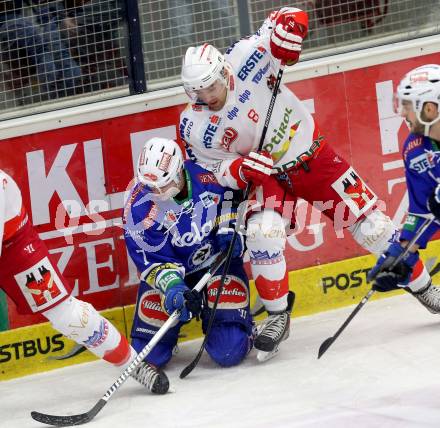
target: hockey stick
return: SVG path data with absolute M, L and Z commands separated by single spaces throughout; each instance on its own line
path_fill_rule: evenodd
M 66 416 L 49 415 L 35 411 L 31 412 L 32 419 L 45 424 L 60 427 L 71 426 L 84 424 L 91 421 L 101 410 L 112 396 L 127 379 L 130 375 L 151 351 L 154 347 L 174 324 L 178 319 L 180 315 L 180 310 L 175 310 L 168 319 L 156 333 L 150 341 L 130 364 L 121 374 L 118 378 L 91 410 L 85 413 Z M 224 255 L 219 255 L 207 273 L 206 272 L 193 289 L 200 292 L 209 280 L 225 261 Z
M 362 299 L 346 320 L 337 331 L 334 335 L 328 338 L 320 345 L 318 353 L 318 360 L 324 354 L 342 332 L 347 326 L 355 316 L 362 308 L 376 291 L 372 287 L 368 292 Z M 395 260 L 389 268 L 390 271 L 407 255 L 410 249 L 430 225 L 434 221 L 434 217 L 429 217 L 431 218 L 426 218 L 421 227 L 407 245 L 404 250 Z M 379 270 L 376 275 L 380 273 Z
M 219 287 L 217 293 L 210 315 L 203 342 L 198 353 L 192 362 L 181 371 L 180 378 L 182 379 L 186 377 L 197 365 L 202 355 L 211 330 L 215 314 L 221 294 L 222 294 L 227 274 L 229 270 L 234 246 L 237 238 L 238 233 L 244 225 L 248 203 L 249 194 L 252 186 L 252 182 L 248 182 L 245 191 L 243 198 L 243 202 L 240 205 L 237 215 L 237 220 L 232 238 L 227 252 L 226 259 Z M 258 147 L 258 151 L 262 150 L 264 142 L 280 85 L 284 70 L 284 65 L 282 62 L 280 66 L 272 94 Z
M 47 360 L 63 360 L 67 359 L 72 358 L 82 353 L 88 349 L 83 345 L 79 344 L 75 344 L 73 348 L 68 352 L 66 354 L 55 356 L 51 356 L 47 357 Z

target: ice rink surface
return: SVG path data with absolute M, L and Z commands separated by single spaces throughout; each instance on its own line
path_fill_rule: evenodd
M 291 338 L 284 343 L 277 357 L 263 364 L 257 362 L 254 350 L 241 366 L 229 369 L 217 368 L 205 354 L 197 368 L 184 381 L 178 378 L 180 371 L 195 356 L 201 341 L 183 344 L 167 369 L 173 391 L 164 396 L 152 396 L 131 378 L 120 388 L 94 420 L 86 425 L 91 428 L 228 427 L 270 428 L 281 427 L 369 428 L 412 427 L 440 427 L 440 315 L 432 315 L 411 296 L 405 295 L 368 303 L 321 359 L 317 360 L 318 348 L 322 341 L 337 330 L 354 307 L 347 308 L 292 320 Z M 88 411 L 106 391 L 119 375 L 119 371 L 100 361 L 0 383 L 0 427 L 9 428 L 43 427 L 29 416 L 32 410 L 56 414 L 73 414 Z

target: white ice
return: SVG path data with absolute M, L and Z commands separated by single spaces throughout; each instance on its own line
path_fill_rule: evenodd
M 440 337 L 440 315 L 432 315 L 411 296 L 405 295 L 368 303 L 321 359 L 316 359 L 320 343 L 336 331 L 351 311 L 352 307 L 305 317 L 293 319 L 290 339 L 284 343 L 277 357 L 262 364 L 257 362 L 254 350 L 240 367 L 225 369 L 217 368 L 205 354 L 199 365 L 185 380 L 178 379 L 180 371 L 194 356 L 200 345 L 200 340 L 184 344 L 166 370 L 174 391 L 164 396 L 153 396 L 142 389 L 134 380 L 130 379 L 114 395 L 100 413 L 87 426 L 91 428 L 136 427 L 154 428 L 167 427 L 247 427 L 251 428 L 288 427 L 386 428 L 390 427 L 440 427 L 440 380 L 439 359 Z M 73 414 L 86 412 L 97 402 L 119 375 L 119 371 L 101 362 L 94 362 L 0 383 L 0 426 L 6 428 L 22 428 L 43 426 L 30 418 L 31 409 L 56 414 Z

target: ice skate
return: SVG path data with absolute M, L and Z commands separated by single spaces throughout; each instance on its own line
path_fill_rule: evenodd
M 151 392 L 154 394 L 164 394 L 168 392 L 169 388 L 169 381 L 167 376 L 164 371 L 160 370 L 149 364 L 144 362 L 141 362 L 131 375 L 132 377 L 144 386 Z
M 289 337 L 290 317 L 292 311 L 295 298 L 295 294 L 291 291 L 289 291 L 287 300 L 288 302 L 287 308 L 281 312 L 267 312 L 270 314 L 259 327 L 254 346 L 258 350 L 266 353 L 275 352 L 276 353 L 279 343 Z
M 428 285 L 420 291 L 416 292 L 409 291 L 412 295 L 418 299 L 422 305 L 426 307 L 431 313 L 436 314 L 440 313 L 440 288 L 433 285 L 431 280 Z

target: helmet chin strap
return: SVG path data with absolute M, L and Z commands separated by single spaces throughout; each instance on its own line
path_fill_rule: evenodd
M 150 194 L 151 200 L 156 201 L 166 201 L 171 199 L 177 195 L 180 191 L 177 187 L 172 187 L 163 192 L 155 193 L 155 192 Z
M 439 112 L 436 118 L 429 122 L 422 120 L 419 113 L 417 114 L 417 118 L 420 123 L 424 125 L 424 136 L 429 137 L 430 130 L 431 126 L 438 122 L 440 119 L 440 112 Z
M 153 193 L 152 195 L 152 199 L 159 201 L 166 201 L 173 198 L 179 194 L 183 189 L 185 186 L 185 179 L 183 169 L 179 172 L 177 179 L 176 177 L 173 181 L 175 185 L 162 192 L 159 188 L 159 193 Z
M 424 135 L 427 137 L 429 137 L 429 132 L 431 125 L 432 124 L 426 124 L 425 122 L 424 127 Z
M 168 189 L 163 193 L 161 193 L 159 199 L 162 200 L 168 200 L 176 196 L 180 191 L 180 189 L 176 187 L 171 187 L 173 188 Z

